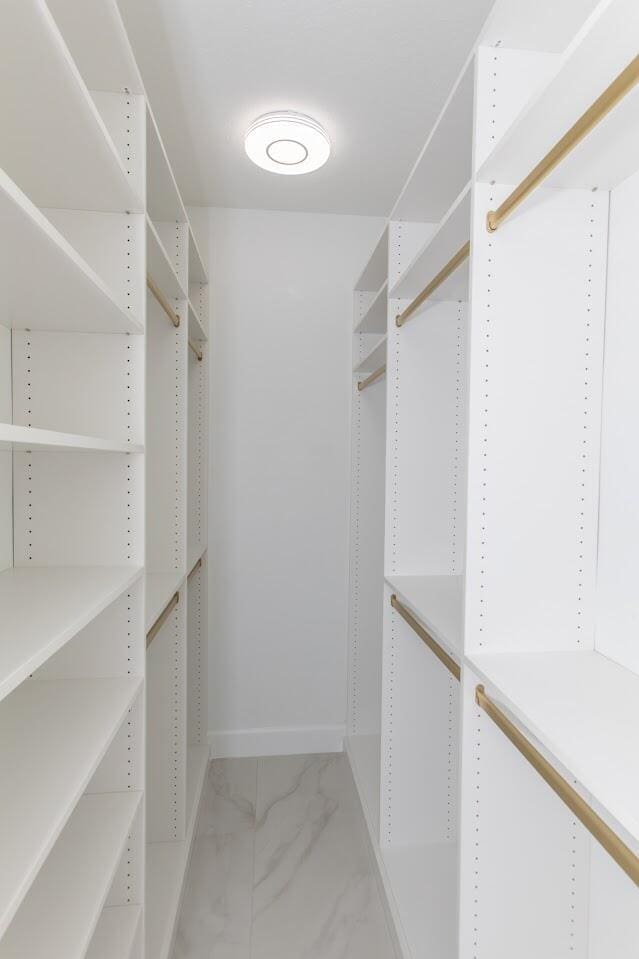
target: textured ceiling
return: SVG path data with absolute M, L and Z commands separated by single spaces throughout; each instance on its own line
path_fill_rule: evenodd
M 378 215 L 387 215 L 492 5 L 492 0 L 119 0 L 155 115 L 187 204 Z M 305 177 L 280 177 L 254 167 L 243 153 L 243 134 L 252 120 L 265 111 L 291 109 L 311 115 L 326 127 L 333 144 L 333 154 L 325 167 Z

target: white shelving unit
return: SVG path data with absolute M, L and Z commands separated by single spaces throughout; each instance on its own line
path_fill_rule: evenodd
M 0 958 L 169 959 L 181 890 L 207 768 L 206 715 L 207 578 L 206 561 L 208 279 L 203 260 L 155 124 L 116 3 L 109 0 L 79 6 L 72 0 L 11 0 L 2 11 L 0 117 L 5 134 L 0 149 L 0 211 L 3 259 L 0 334 L 0 601 L 3 613 L 0 641 Z M 172 868 L 162 879 L 178 894 L 167 896 L 159 886 L 154 863 L 163 855 Z M 169 614 L 161 615 L 175 593 L 179 600 Z M 198 360 L 188 348 L 197 339 Z
M 386 376 L 353 394 L 352 429 L 349 697 L 347 747 L 400 956 L 463 959 L 553 956 L 632 959 L 639 934 L 639 821 L 637 596 L 639 459 L 629 438 L 639 397 L 634 370 L 639 282 L 632 257 L 639 207 L 637 51 L 639 47 L 639 10 L 628 0 L 579 0 L 562 6 L 499 0 L 427 140 L 354 292 L 353 371 L 370 372 L 385 348 Z M 568 153 L 490 232 L 486 215 L 497 208 L 624 70 L 632 75 L 630 89 Z M 396 321 L 467 243 L 470 255 L 398 325 Z

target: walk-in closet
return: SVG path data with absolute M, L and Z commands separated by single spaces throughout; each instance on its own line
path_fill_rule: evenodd
M 639 459 L 634 434 L 639 405 L 634 349 L 639 349 L 639 4 L 627 0 L 343 0 L 338 4 L 290 0 L 4 0 L 0 13 L 0 959 L 638 959 L 639 939 Z

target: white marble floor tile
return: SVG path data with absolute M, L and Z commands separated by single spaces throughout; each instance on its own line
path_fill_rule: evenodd
M 219 760 L 211 764 L 180 917 L 173 959 L 393 959 L 394 955 L 366 844 L 365 828 L 344 755 L 338 755 L 274 757 L 260 760 Z

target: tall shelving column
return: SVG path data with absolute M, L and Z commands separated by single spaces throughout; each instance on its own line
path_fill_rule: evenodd
M 116 32 L 104 37 L 100 78 L 78 54 L 77 32 L 68 30 L 68 6 L 57 0 L 49 5 L 28 0 L 4 4 L 0 43 L 0 111 L 4 134 L 0 151 L 3 258 L 2 368 L 3 380 L 1 440 L 2 480 L 2 636 L 0 640 L 0 821 L 0 956 L 143 958 L 144 844 L 144 541 L 144 101 L 135 66 Z

